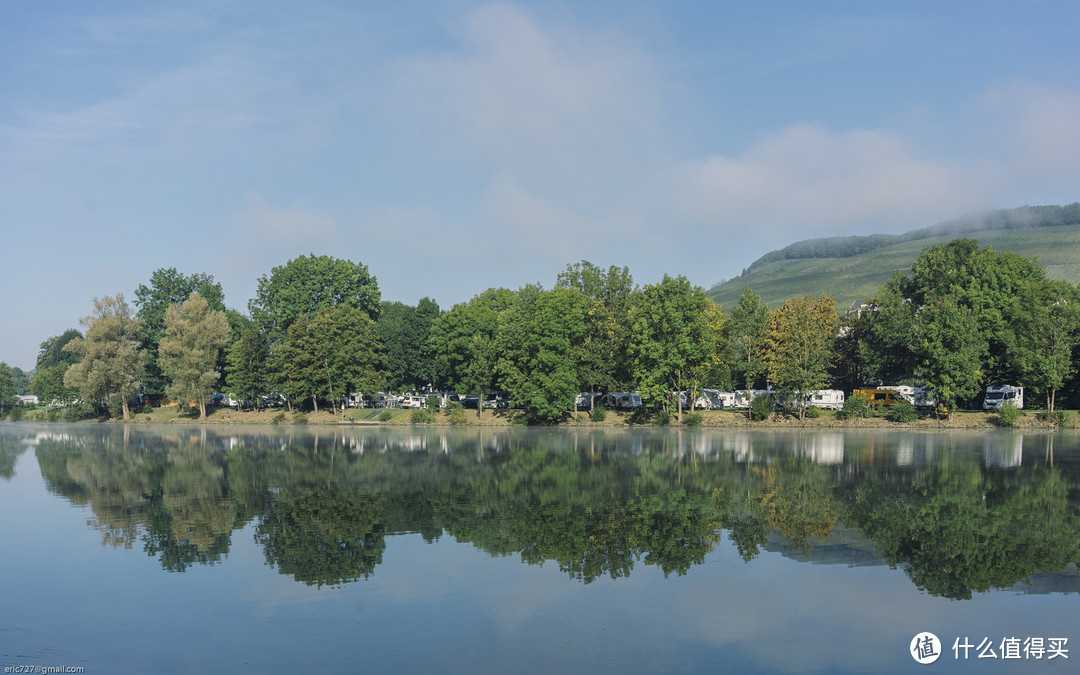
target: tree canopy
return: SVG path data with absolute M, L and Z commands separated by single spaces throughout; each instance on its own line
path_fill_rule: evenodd
M 94 313 L 79 320 L 84 329 L 84 337 L 71 339 L 64 348 L 80 356 L 80 360 L 67 369 L 64 381 L 65 386 L 78 389 L 84 405 L 105 403 L 113 415 L 120 408 L 124 420 L 130 419 L 128 401 L 138 389 L 143 368 L 144 351 L 142 347 L 142 319 L 136 318 L 122 294 L 94 299 Z

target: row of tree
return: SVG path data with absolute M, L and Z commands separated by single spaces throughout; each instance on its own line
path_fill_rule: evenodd
M 536 420 L 555 421 L 572 409 L 579 391 L 639 391 L 645 401 L 666 406 L 669 399 L 681 420 L 681 400 L 672 391 L 772 386 L 795 394 L 830 387 L 848 390 L 877 383 L 929 385 L 944 406 L 975 396 L 987 382 L 1015 382 L 1045 393 L 1052 412 L 1057 393 L 1074 375 L 1080 332 L 1080 294 L 1070 283 L 1048 280 L 1037 262 L 961 239 L 925 250 L 908 271 L 899 271 L 874 297 L 841 317 L 828 296 L 795 298 L 772 311 L 748 288 L 728 314 L 682 276 L 636 287 L 627 267 L 602 269 L 586 261 L 567 266 L 550 290 L 531 284 L 514 291 L 494 287 L 444 312 L 428 297 L 414 306 L 382 301 L 377 281 L 362 264 L 321 256 L 301 256 L 261 277 L 247 314 L 225 309 L 220 285 L 207 275 L 184 276 L 173 269 L 160 270 L 136 290 L 135 309 L 120 296 L 95 300 L 95 312 L 81 321 L 84 333 L 72 330 L 43 342 L 33 382 L 33 391 L 46 400 L 104 401 L 127 417 L 127 401 L 138 391 L 161 393 L 204 409 L 214 391 L 224 390 L 257 403 L 261 395 L 280 390 L 291 401 L 315 407 L 356 391 L 446 389 L 479 394 L 498 388 Z

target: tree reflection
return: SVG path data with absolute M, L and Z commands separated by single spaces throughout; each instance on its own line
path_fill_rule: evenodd
M 850 441 L 825 454 L 805 451 L 816 439 L 776 434 L 739 438 L 728 447 L 715 437 L 663 434 L 534 434 L 511 431 L 375 433 L 335 430 L 257 431 L 239 436 L 203 428 L 158 434 L 111 426 L 102 430 L 38 440 L 37 458 L 49 489 L 91 509 L 105 545 L 131 549 L 138 544 L 172 573 L 224 560 L 235 531 L 251 523 L 268 565 L 304 584 L 335 586 L 369 578 L 381 563 L 391 535 L 419 532 L 429 543 L 447 535 L 495 555 L 515 555 L 528 564 L 554 564 L 571 578 L 587 583 L 603 577 L 626 578 L 639 563 L 654 566 L 664 574 L 687 574 L 719 545 L 725 533 L 742 561 L 753 562 L 775 531 L 806 557 L 842 523 L 858 528 L 890 565 L 903 568 L 915 584 L 933 594 L 954 598 L 1015 583 L 1039 571 L 1056 571 L 1080 557 L 1080 523 L 1070 493 L 1077 481 L 1069 466 L 1048 467 L 981 461 L 979 456 L 937 447 L 938 459 L 920 464 L 911 459 L 932 453 L 899 448 L 890 464 L 890 446 L 875 437 L 873 453 Z

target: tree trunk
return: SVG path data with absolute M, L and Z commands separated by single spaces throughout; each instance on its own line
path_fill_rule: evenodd
M 314 415 L 317 416 L 318 412 L 317 399 L 315 394 L 312 394 L 312 398 L 314 411 Z
M 122 419 L 126 421 L 130 419 L 129 407 L 126 399 L 122 401 Z
M 206 404 L 204 400 L 200 399 L 198 403 L 200 411 L 200 419 L 205 421 L 206 417 Z

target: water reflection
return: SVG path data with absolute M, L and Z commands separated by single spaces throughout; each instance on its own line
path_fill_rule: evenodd
M 1080 559 L 1077 438 L 1068 436 L 996 434 L 615 431 L 294 429 L 206 427 L 58 426 L 51 428 L 9 427 L 0 432 L 0 476 L 10 478 L 17 456 L 32 445 L 48 490 L 89 509 L 104 546 L 142 549 L 171 573 L 220 562 L 228 555 L 233 534 L 251 523 L 268 565 L 304 584 L 319 586 L 352 583 L 376 574 L 391 536 L 416 532 L 430 542 L 446 535 L 495 555 L 515 555 L 528 564 L 551 563 L 575 580 L 628 576 L 638 564 L 654 565 L 666 574 L 686 574 L 726 537 L 749 564 L 766 549 L 808 561 L 890 565 L 903 570 L 916 586 L 934 595 L 962 599 L 987 589 L 1010 587 L 1034 575 L 1076 591 L 1076 584 L 1052 575 Z

